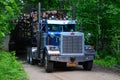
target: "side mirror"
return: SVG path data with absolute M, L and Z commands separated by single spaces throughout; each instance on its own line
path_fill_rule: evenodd
M 87 36 L 87 38 L 90 38 L 91 37 L 91 33 L 88 33 Z

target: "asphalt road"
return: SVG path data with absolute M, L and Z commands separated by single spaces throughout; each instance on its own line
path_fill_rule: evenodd
M 56 70 L 52 73 L 46 73 L 43 67 L 41 67 L 37 65 L 32 65 L 25 63 L 24 65 L 24 69 L 27 73 L 29 78 L 29 80 L 120 80 L 120 73 L 116 73 L 107 69 L 99 68 L 98 66 L 94 66 L 92 70 L 93 71 L 84 71 L 80 66 L 75 68 L 59 69 L 54 69 Z

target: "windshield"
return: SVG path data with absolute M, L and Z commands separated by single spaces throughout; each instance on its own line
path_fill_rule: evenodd
M 75 25 L 73 24 L 67 24 L 69 25 L 64 25 L 63 27 L 63 31 L 66 32 L 76 31 L 75 30 Z
M 71 24 L 63 25 L 49 24 L 48 27 L 48 31 L 53 32 L 63 32 L 61 31 L 65 32 L 68 32 L 75 31 L 75 24 Z
M 48 27 L 48 31 L 55 32 L 61 32 L 62 30 L 62 25 L 49 24 Z

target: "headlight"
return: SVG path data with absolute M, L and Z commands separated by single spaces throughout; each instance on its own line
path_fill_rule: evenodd
M 32 52 L 36 52 L 37 51 L 37 47 L 32 47 Z
M 58 51 L 59 49 L 59 47 L 57 46 L 50 46 L 48 47 L 50 51 Z
M 59 47 L 57 46 L 50 46 L 46 47 L 48 48 L 48 54 L 52 56 L 56 56 L 60 55 Z
M 89 45 L 85 45 L 85 49 L 94 49 L 94 46 Z

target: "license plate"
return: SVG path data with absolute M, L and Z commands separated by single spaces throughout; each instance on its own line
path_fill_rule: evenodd
M 74 62 L 68 62 L 67 65 L 69 67 L 74 67 L 78 65 L 78 63 Z

